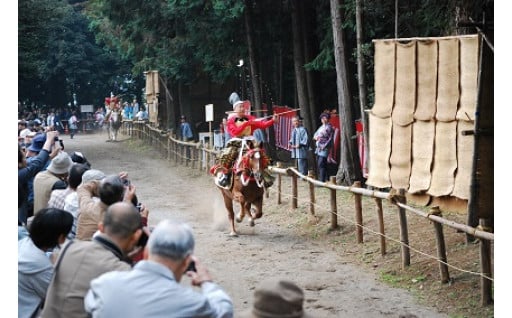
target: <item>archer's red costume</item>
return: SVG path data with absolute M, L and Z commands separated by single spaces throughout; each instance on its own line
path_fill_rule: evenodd
M 226 131 L 230 134 L 232 138 L 242 138 L 248 136 L 252 136 L 255 129 L 265 129 L 273 125 L 274 121 L 273 119 L 265 120 L 259 119 L 251 115 L 244 115 L 240 117 L 235 114 L 228 118 L 227 123 Z M 219 169 L 221 169 L 226 172 L 230 170 L 239 151 L 240 143 L 233 140 L 231 140 L 227 147 L 223 151 L 219 159 L 217 164 L 211 167 L 210 172 L 211 174 L 215 175 Z M 269 159 L 265 156 L 265 163 L 268 163 Z
M 250 115 L 244 115 L 241 117 L 236 116 L 238 115 L 234 115 L 227 119 L 227 131 L 232 137 L 237 137 L 239 138 L 247 136 L 252 136 L 254 130 L 259 129 L 266 129 L 274 124 L 274 120 L 272 119 L 264 121 L 258 119 L 254 116 Z

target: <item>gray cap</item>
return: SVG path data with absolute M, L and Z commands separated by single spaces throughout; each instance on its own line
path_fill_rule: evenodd
M 69 173 L 69 171 L 73 163 L 68 153 L 64 152 L 60 152 L 57 156 L 52 159 L 50 164 L 47 169 L 50 172 L 56 174 L 64 174 Z
M 97 180 L 99 181 L 105 178 L 106 176 L 102 171 L 94 169 L 90 169 L 85 172 L 84 173 L 82 176 L 82 183 L 85 183 L 90 181 Z

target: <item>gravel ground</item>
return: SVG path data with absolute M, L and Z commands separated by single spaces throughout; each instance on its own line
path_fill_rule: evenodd
M 320 241 L 312 240 L 298 234 L 286 219 L 296 217 L 299 212 L 291 211 L 287 208 L 271 209 L 267 207 L 275 202 L 275 189 L 271 187 L 270 196 L 264 203 L 264 216 L 258 220 L 255 227 L 250 227 L 245 221 L 237 226 L 239 237 L 229 237 L 229 228 L 221 194 L 205 171 L 193 170 L 166 160 L 147 146 L 121 135 L 119 142 L 106 142 L 106 132 L 93 134 L 77 134 L 73 140 L 66 136 L 62 136 L 68 153 L 82 151 L 94 168 L 110 174 L 126 171 L 135 187 L 139 200 L 150 208 L 149 225 L 156 225 L 160 220 L 168 218 L 180 219 L 192 224 L 196 238 L 196 256 L 206 264 L 215 279 L 232 297 L 235 309 L 235 315 L 251 307 L 254 289 L 262 279 L 269 277 L 291 279 L 305 290 L 305 309 L 315 317 L 398 317 L 402 315 L 412 314 L 418 317 L 449 317 L 434 308 L 423 307 L 405 290 L 392 288 L 380 283 L 373 273 L 353 263 Z M 186 276 L 181 283 L 189 285 Z

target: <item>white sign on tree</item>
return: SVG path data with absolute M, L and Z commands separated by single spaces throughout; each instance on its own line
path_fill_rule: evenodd
M 205 106 L 205 114 L 206 122 L 212 122 L 214 119 L 213 104 L 208 104 L 206 105 Z
M 209 142 L 210 148 L 212 148 L 213 140 L 211 123 L 212 123 L 214 119 L 213 104 L 209 104 L 205 105 L 205 119 L 209 124 Z

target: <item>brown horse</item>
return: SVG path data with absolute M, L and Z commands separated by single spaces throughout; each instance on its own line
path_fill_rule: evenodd
M 251 226 L 255 225 L 254 220 L 262 217 L 263 213 L 262 211 L 264 190 L 264 184 L 262 174 L 264 168 L 264 162 L 261 148 L 253 148 L 247 150 L 237 161 L 233 170 L 233 174 L 232 183 L 229 189 L 218 186 L 222 193 L 224 200 L 225 206 L 227 210 L 231 228 L 230 236 L 238 236 L 235 229 L 233 204 L 237 201 L 240 205 L 240 212 L 236 217 L 236 221 L 240 223 L 247 214 Z

